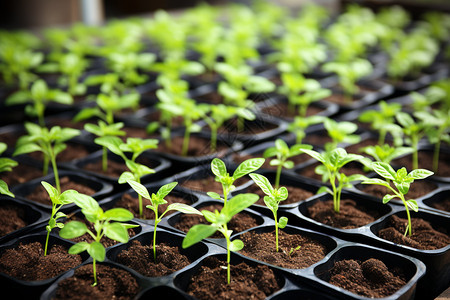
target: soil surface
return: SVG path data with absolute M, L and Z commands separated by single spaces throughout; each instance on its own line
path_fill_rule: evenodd
M 71 189 L 78 191 L 80 193 L 85 194 L 91 196 L 97 192 L 89 187 L 83 184 L 78 183 L 70 180 L 70 178 L 66 176 L 60 178 L 61 192 Z M 47 192 L 40 183 L 29 195 L 24 195 L 27 199 L 51 206 L 52 204 Z
M 227 270 L 222 266 L 226 266 L 226 262 L 223 262 L 214 257 L 209 257 L 204 260 L 203 264 L 198 273 L 191 278 L 187 291 L 190 294 L 201 300 L 212 299 L 237 299 L 264 299 L 281 288 L 280 284 L 272 270 L 267 266 L 263 265 L 259 265 L 252 267 L 244 263 L 231 266 L 231 281 L 229 285 L 227 283 Z
M 328 251 L 325 246 L 309 237 L 299 234 L 289 234 L 279 229 L 279 251 L 276 253 L 276 242 L 275 231 L 262 233 L 251 231 L 244 233 L 238 237 L 244 242 L 244 248 L 239 252 L 244 255 L 262 261 L 285 268 L 292 269 L 302 269 L 308 267 L 324 258 Z M 297 250 L 293 250 L 299 246 L 301 247 Z
M 218 141 L 217 146 L 216 152 L 211 151 L 210 140 L 194 136 L 191 136 L 190 138 L 188 150 L 187 157 L 196 157 L 208 155 L 215 153 L 219 158 L 224 156 L 229 148 L 230 147 Z M 172 146 L 168 148 L 166 144 L 163 140 L 159 143 L 157 151 L 159 152 L 168 153 L 175 155 L 182 156 L 183 140 L 183 136 L 176 136 L 171 139 Z
M 29 224 L 25 221 L 25 210 L 20 207 L 13 205 L 4 205 L 0 207 L 0 237 L 19 229 L 24 227 Z
M 18 279 L 26 281 L 34 281 L 52 278 L 70 269 L 79 265 L 82 261 L 81 256 L 69 254 L 67 249 L 61 245 L 55 245 L 49 249 L 47 255 L 44 257 L 44 248 L 40 241 L 26 244 L 20 243 L 17 247 L 5 250 L 0 258 L 0 271 Z
M 445 195 L 447 196 L 443 199 L 429 203 L 429 207 L 430 206 L 437 209 L 445 211 L 450 212 L 450 195 Z
M 188 257 L 180 253 L 178 247 L 174 247 L 164 243 L 160 243 L 156 245 L 156 263 L 153 258 L 153 244 L 147 245 L 142 245 L 140 241 L 134 239 L 128 249 L 120 252 L 117 257 L 116 262 L 127 266 L 145 276 L 150 277 L 156 277 L 169 275 L 185 267 L 191 263 Z
M 102 162 L 102 158 L 101 157 L 93 162 L 85 164 L 82 168 L 87 171 L 97 173 L 106 176 L 118 179 L 122 173 L 129 170 L 124 161 L 117 161 L 108 159 L 107 171 L 103 171 Z M 138 157 L 136 162 L 143 164 L 151 168 L 157 167 L 157 164 L 153 161 L 142 157 Z
M 249 214 L 245 212 L 241 212 L 232 217 L 232 218 L 227 225 L 228 229 L 233 231 L 233 235 L 234 234 L 259 225 L 256 219 Z M 181 218 L 173 225 L 177 229 L 187 233 L 191 227 L 197 224 L 211 224 L 206 221 L 204 217 L 199 215 L 184 214 L 179 217 Z M 217 204 L 213 204 L 196 208 L 199 210 L 207 210 L 212 211 L 221 209 L 223 205 Z M 223 238 L 223 236 L 220 232 L 216 232 L 209 238 Z
M 407 283 L 402 272 L 399 268 L 389 270 L 383 262 L 375 258 L 371 258 L 364 261 L 359 261 L 351 259 L 336 262 L 330 272 L 329 282 L 334 285 L 359 295 L 370 298 L 382 298 L 393 294 Z
M 436 175 L 440 177 L 450 177 L 450 153 L 443 153 L 441 150 L 439 157 L 438 170 Z M 433 151 L 418 151 L 418 167 L 426 169 L 432 171 L 433 167 Z M 392 165 L 403 167 L 403 166 L 407 168 L 407 170 L 412 171 L 412 155 L 408 155 L 392 161 Z
M 448 234 L 448 228 L 444 228 L 440 227 L 436 224 L 432 224 L 420 218 L 411 217 L 412 227 L 412 235 L 404 236 L 408 222 L 406 218 L 404 219 L 394 215 L 389 218 L 389 220 L 385 227 L 379 231 L 377 235 L 382 238 L 393 242 L 397 244 L 400 244 L 423 250 L 433 250 L 442 248 L 450 244 L 450 237 Z
M 280 186 L 285 186 L 288 191 L 288 198 L 280 203 L 279 206 L 283 205 L 301 202 L 313 196 L 315 194 L 314 193 L 299 187 L 284 185 L 280 184 Z M 265 194 L 264 193 L 261 189 L 260 187 L 255 184 L 250 186 L 247 190 L 247 192 L 252 193 L 254 193 L 260 196 L 260 199 L 254 204 L 265 206 L 264 199 Z
M 0 174 L 0 179 L 6 182 L 10 188 L 16 185 L 20 184 L 25 183 L 33 179 L 43 176 L 42 167 L 41 169 L 33 166 L 22 163 L 13 168 L 12 171 Z
M 121 207 L 126 209 L 132 212 L 135 218 L 138 218 L 150 220 L 154 219 L 155 217 L 153 210 L 146 208 L 146 206 L 151 204 L 148 199 L 142 199 L 143 207 L 143 217 L 141 218 L 139 214 L 139 199 L 128 194 L 124 194 L 114 205 L 114 207 Z M 173 203 L 183 203 L 188 205 L 192 204 L 188 200 L 183 198 L 172 195 L 168 195 L 164 198 L 168 203 L 158 206 L 158 214 L 159 216 L 166 210 L 167 206 Z M 172 210 L 167 212 L 164 216 L 167 216 L 177 211 Z
M 209 176 L 205 178 L 193 179 L 191 179 L 183 181 L 180 185 L 186 188 L 193 190 L 204 192 L 215 192 L 222 195 L 223 191 L 222 184 L 218 182 L 215 180 L 215 176 Z M 233 184 L 237 187 L 241 185 L 242 185 L 250 180 L 250 178 L 246 177 L 242 177 L 237 179 Z
M 380 217 L 379 212 L 370 210 L 363 206 L 357 204 L 354 200 L 348 199 L 341 199 L 340 206 L 340 212 L 336 213 L 333 208 L 333 200 L 322 201 L 318 201 L 308 208 L 309 217 L 319 222 L 336 228 L 345 229 L 357 228 L 373 222 Z
M 67 147 L 66 148 L 66 149 L 59 153 L 56 157 L 56 161 L 59 162 L 69 162 L 74 160 L 77 159 L 83 158 L 90 154 L 90 150 L 85 146 L 81 144 L 66 142 Z M 44 156 L 42 152 L 35 151 L 37 152 L 32 152 L 28 154 L 30 157 L 34 159 L 39 161 L 43 161 Z
M 264 113 L 277 117 L 289 120 L 291 120 L 295 117 L 299 115 L 298 110 L 296 107 L 292 112 L 288 107 L 288 106 L 286 102 L 280 102 L 273 105 L 265 107 L 261 109 Z M 312 105 L 309 105 L 306 112 L 306 116 L 316 115 L 325 110 L 325 108 L 320 107 Z
M 140 289 L 136 279 L 127 271 L 101 264 L 97 264 L 96 267 L 98 281 L 98 285 L 94 287 L 92 285 L 94 281 L 92 273 L 92 265 L 89 264 L 76 269 L 73 276 L 60 281 L 54 299 L 97 299 L 104 300 L 119 299 L 117 300 L 133 299 L 138 293 Z
M 410 189 L 406 195 L 407 199 L 415 199 L 426 195 L 434 190 L 438 188 L 438 186 L 432 182 L 425 180 L 416 180 L 410 185 Z M 362 184 L 357 187 L 364 192 L 370 194 L 379 198 L 383 198 L 387 194 L 394 194 L 388 188 L 379 185 L 369 184 Z M 401 201 L 396 198 L 390 201 Z

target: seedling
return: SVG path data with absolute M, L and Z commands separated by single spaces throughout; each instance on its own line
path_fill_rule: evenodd
M 380 101 L 379 106 L 379 110 L 373 109 L 367 110 L 360 114 L 358 118 L 360 122 L 369 123 L 372 129 L 378 132 L 378 144 L 382 146 L 385 142 L 385 139 L 388 132 L 394 133 L 394 137 L 396 132 L 401 131 L 400 127 L 394 123 L 396 114 L 401 111 L 401 104 L 396 102 L 391 103 L 387 103 L 384 101 Z
M 298 246 L 294 248 L 291 248 L 288 255 L 290 256 L 288 257 L 290 257 L 299 250 L 300 250 L 301 246 L 301 245 Z
M 78 194 L 78 196 L 73 198 L 74 203 L 79 206 L 87 221 L 94 224 L 95 232 L 92 232 L 85 223 L 78 221 L 71 221 L 65 224 L 58 234 L 63 238 L 68 239 L 73 239 L 81 236 L 87 233 L 95 240 L 91 243 L 84 241 L 78 243 L 72 246 L 68 249 L 69 254 L 78 254 L 86 250 L 93 259 L 93 270 L 94 282 L 91 286 L 96 286 L 98 283 L 96 271 L 96 261 L 102 262 L 105 258 L 105 249 L 101 241 L 102 237 L 105 236 L 116 241 L 123 243 L 127 243 L 129 239 L 128 229 L 138 227 L 138 225 L 123 223 L 133 219 L 133 214 L 129 211 L 123 208 L 113 208 L 105 211 L 101 208 L 96 200 L 89 196 L 82 194 Z
M 226 239 L 227 253 L 227 283 L 230 284 L 231 278 L 230 268 L 231 252 L 238 251 L 242 249 L 244 245 L 242 241 L 238 239 L 230 240 L 233 231 L 228 229 L 227 224 L 231 219 L 232 217 L 253 204 L 259 199 L 258 195 L 254 194 L 238 194 L 229 200 L 226 206 L 224 205 L 221 211 L 216 210 L 213 212 L 206 210 L 201 211 L 207 221 L 211 223 L 210 225 L 202 224 L 198 224 L 191 227 L 183 240 L 182 245 L 183 248 L 187 248 L 214 234 L 217 231 L 221 232 Z
M 358 128 L 356 124 L 352 122 L 344 121 L 338 122 L 327 117 L 324 121 L 324 126 L 328 134 L 332 141 L 325 145 L 325 149 L 335 149 L 340 145 L 344 143 L 349 144 L 354 144 L 358 143 L 361 139 L 359 135 L 354 134 Z
M 48 173 L 48 165 L 51 163 L 55 179 L 56 189 L 61 192 L 60 184 L 56 159 L 57 155 L 63 151 L 67 146 L 65 142 L 79 135 L 81 131 L 71 128 L 62 128 L 59 126 L 54 126 L 49 130 L 36 124 L 27 122 L 25 126 L 28 134 L 20 137 L 17 142 L 15 151 L 14 151 L 13 156 L 39 151 L 44 154 L 43 171 L 44 176 Z
M 336 73 L 338 76 L 340 85 L 344 92 L 345 98 L 348 104 L 352 102 L 353 96 L 359 92 L 359 88 L 357 84 L 357 81 L 368 75 L 372 73 L 373 69 L 372 65 L 368 60 L 359 58 L 361 59 L 356 59 L 349 62 L 331 62 L 325 63 L 322 67 L 324 71 Z
M 0 173 L 4 172 L 8 172 L 12 171 L 12 168 L 18 165 L 18 162 L 9 158 L 5 157 L 0 157 Z M 8 186 L 6 182 L 2 180 L 0 180 L 0 194 L 2 194 L 7 195 L 11 197 L 15 197 L 13 193 L 10 191 Z M 4 143 L 0 143 L 0 154 L 1 154 L 7 149 L 7 145 Z
M 125 125 L 121 122 L 115 123 L 108 125 L 103 120 L 98 120 L 98 125 L 87 123 L 89 124 L 85 124 L 84 129 L 89 132 L 95 135 L 99 138 L 100 137 L 107 137 L 112 136 L 110 137 L 124 136 L 126 133 L 120 129 Z M 108 153 L 108 149 L 106 145 L 101 145 L 102 149 L 102 171 L 106 172 L 108 165 L 108 159 L 107 155 Z M 96 144 L 99 140 L 96 139 Z
M 275 223 L 276 245 L 276 251 L 279 252 L 278 233 L 278 228 L 283 229 L 287 224 L 288 218 L 283 216 L 278 221 L 277 215 L 278 209 L 280 202 L 286 200 L 288 197 L 288 190 L 284 187 L 277 187 L 273 188 L 268 179 L 264 176 L 260 174 L 252 173 L 248 175 L 253 179 L 253 180 L 261 189 L 265 193 L 264 200 L 265 205 L 272 211 L 274 218 Z
M 349 162 L 358 161 L 367 166 L 367 159 L 360 155 L 348 153 L 342 148 L 336 148 L 320 153 L 313 150 L 303 149 L 303 152 L 309 155 L 321 163 L 323 163 L 315 168 L 316 173 L 322 175 L 323 182 L 329 181 L 332 189 L 331 190 L 326 186 L 322 186 L 317 193 L 328 192 L 333 196 L 333 205 L 335 213 L 339 213 L 340 209 L 340 202 L 342 189 L 352 187 L 351 182 L 365 179 L 366 177 L 360 174 L 354 174 L 347 177 L 344 173 L 340 173 L 340 169 Z
M 294 162 L 288 159 L 295 156 L 299 155 L 303 153 L 302 149 L 312 149 L 312 145 L 295 144 L 290 147 L 281 139 L 276 139 L 274 147 L 270 147 L 265 150 L 263 154 L 263 158 L 273 157 L 277 157 L 270 161 L 270 165 L 277 166 L 276 176 L 275 183 L 275 188 L 278 189 L 281 175 L 282 168 L 291 169 L 294 167 Z
M 44 256 L 48 255 L 47 254 L 48 244 L 50 234 L 52 230 L 56 227 L 60 229 L 64 227 L 64 223 L 58 222 L 58 219 L 65 217 L 67 215 L 60 211 L 63 206 L 72 203 L 74 198 L 78 197 L 79 193 L 74 190 L 67 190 L 61 193 L 54 187 L 50 184 L 44 181 L 41 181 L 42 186 L 44 187 L 47 192 L 52 203 L 52 209 L 49 221 L 46 227 L 47 233 L 45 245 L 44 250 Z
M 369 155 L 372 156 L 375 161 L 382 162 L 389 164 L 395 159 L 402 156 L 413 152 L 413 149 L 410 147 L 399 147 L 391 146 L 388 144 L 384 144 L 382 145 L 367 146 L 360 149 L 360 151 Z
M 216 177 L 216 181 L 221 183 L 223 191 L 223 198 L 218 194 L 214 192 L 208 192 L 207 194 L 214 199 L 223 200 L 224 204 L 224 209 L 227 205 L 228 201 L 228 195 L 236 188 L 233 184 L 237 179 L 257 170 L 263 165 L 265 159 L 261 158 L 254 158 L 246 160 L 239 165 L 234 171 L 231 177 L 227 171 L 225 163 L 219 158 L 214 158 L 211 162 L 211 169 L 213 173 Z
M 417 202 L 412 199 L 406 200 L 405 196 L 408 192 L 411 184 L 416 180 L 427 178 L 435 173 L 425 169 L 415 169 L 408 173 L 404 166 L 396 171 L 388 164 L 383 162 L 373 162 L 371 165 L 373 170 L 384 179 L 372 178 L 366 178 L 361 184 L 372 184 L 384 186 L 394 194 L 386 194 L 383 198 L 383 203 L 387 203 L 394 198 L 399 198 L 404 205 L 407 214 L 408 224 L 405 231 L 404 236 L 408 235 L 412 236 L 412 230 L 411 219 L 409 209 L 418 212 L 419 208 Z M 391 184 L 392 181 L 393 187 Z
M 204 115 L 204 120 L 210 128 L 211 132 L 211 142 L 210 146 L 211 152 L 215 152 L 217 147 L 217 136 L 219 128 L 227 121 L 232 120 L 235 116 L 239 116 L 247 120 L 254 120 L 255 118 L 254 113 L 247 109 L 230 105 L 219 104 L 217 105 L 210 105 L 209 107 L 210 113 Z
M 434 145 L 433 158 L 433 170 L 436 174 L 438 170 L 439 158 L 439 154 L 441 146 L 442 141 L 450 143 L 450 110 L 446 112 L 439 110 L 434 110 L 431 112 L 421 111 L 414 113 L 414 116 L 421 120 L 426 125 L 425 132 L 428 139 L 430 143 Z
M 405 136 L 405 143 L 411 146 L 413 150 L 412 157 L 413 155 L 412 168 L 414 169 L 418 169 L 418 146 L 419 142 L 425 134 L 426 126 L 427 128 L 426 122 L 415 121 L 412 116 L 404 112 L 400 112 L 396 114 L 396 119 L 401 126 L 403 133 Z
M 55 102 L 67 105 L 73 104 L 73 100 L 70 94 L 64 92 L 56 89 L 49 89 L 45 81 L 40 79 L 33 83 L 29 90 L 20 90 L 14 93 L 6 99 L 6 105 L 16 105 L 28 103 L 32 103 L 25 107 L 25 113 L 30 116 L 39 118 L 37 119 L 41 127 L 44 127 L 45 125 L 44 115 L 45 109 L 49 102 Z
M 166 184 L 161 187 L 156 194 L 152 193 L 151 197 L 146 187 L 141 184 L 133 180 L 127 180 L 128 184 L 142 197 L 149 200 L 151 204 L 146 206 L 146 207 L 154 212 L 155 216 L 154 222 L 153 241 L 153 253 L 155 263 L 156 261 L 156 238 L 157 226 L 162 219 L 166 213 L 172 210 L 178 211 L 187 214 L 194 214 L 201 215 L 203 214 L 193 207 L 182 203 L 173 203 L 169 205 L 163 213 L 159 216 L 158 209 L 159 205 L 163 205 L 167 203 L 167 202 L 164 198 L 174 189 L 178 182 L 174 182 Z
M 304 117 L 296 116 L 293 121 L 289 124 L 287 130 L 295 135 L 297 144 L 300 144 L 306 136 L 306 129 L 312 125 L 316 124 L 323 123 L 325 119 L 325 117 L 316 115 L 313 115 L 308 117 Z

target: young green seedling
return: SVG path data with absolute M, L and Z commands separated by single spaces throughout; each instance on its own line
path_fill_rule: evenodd
M 313 116 L 304 117 L 296 116 L 293 121 L 289 124 L 287 130 L 295 135 L 297 144 L 300 144 L 306 136 L 306 129 L 310 126 L 316 124 L 323 123 L 325 119 L 325 117 L 316 115 L 311 115 Z
M 283 216 L 278 221 L 277 215 L 278 209 L 280 202 L 286 200 L 288 196 L 288 192 L 285 187 L 273 188 L 271 184 L 268 179 L 264 176 L 260 174 L 254 173 L 248 174 L 253 180 L 261 189 L 265 193 L 264 200 L 265 205 L 272 211 L 274 218 L 275 223 L 276 245 L 276 251 L 279 252 L 278 233 L 278 228 L 283 229 L 287 224 L 288 218 Z
M 373 157 L 374 161 L 382 162 L 390 164 L 392 160 L 404 155 L 414 152 L 411 147 L 399 147 L 391 146 L 388 144 L 384 144 L 382 145 L 367 146 L 360 149 L 360 151 Z
M 349 144 L 354 144 L 358 143 L 361 139 L 359 135 L 354 134 L 358 128 L 356 124 L 352 122 L 344 121 L 338 122 L 327 117 L 324 121 L 324 126 L 329 136 L 333 140 L 325 145 L 325 149 L 333 149 L 337 148 L 340 144 L 344 143 Z
M 219 158 L 214 158 L 211 163 L 211 169 L 213 173 L 216 177 L 216 181 L 221 183 L 223 191 L 223 198 L 218 194 L 214 192 L 208 192 L 207 194 L 214 199 L 220 200 L 224 200 L 224 207 L 226 207 L 228 200 L 228 196 L 235 188 L 234 183 L 237 179 L 257 170 L 262 166 L 265 160 L 264 158 L 254 158 L 246 160 L 239 165 L 234 171 L 231 177 L 227 171 L 225 163 Z
M 50 102 L 55 102 L 67 105 L 73 104 L 73 99 L 71 95 L 62 91 L 55 89 L 49 89 L 46 82 L 42 78 L 33 83 L 29 90 L 20 90 L 14 93 L 6 99 L 6 105 L 16 105 L 28 103 L 32 103 L 25 107 L 25 111 L 27 115 L 38 118 L 38 121 L 41 127 L 45 126 L 44 114 L 46 106 Z
M 178 182 L 174 182 L 166 184 L 161 187 L 156 194 L 152 193 L 151 197 L 146 187 L 141 184 L 133 180 L 127 180 L 128 184 L 141 196 L 146 199 L 150 201 L 151 205 L 147 205 L 146 207 L 154 212 L 155 216 L 154 222 L 153 243 L 153 253 L 155 263 L 156 261 L 156 238 L 157 226 L 162 219 L 166 213 L 172 210 L 178 211 L 187 214 L 193 214 L 202 215 L 202 213 L 193 207 L 182 203 L 173 203 L 167 206 L 165 211 L 159 215 L 158 209 L 159 205 L 163 205 L 167 203 L 167 202 L 164 198 L 174 189 Z
M 68 251 L 71 254 L 78 254 L 86 250 L 93 259 L 93 272 L 94 282 L 91 286 L 96 286 L 98 283 L 96 269 L 96 261 L 102 262 L 105 258 L 105 248 L 101 242 L 102 237 L 106 237 L 122 243 L 127 243 L 129 239 L 128 229 L 138 227 L 138 225 L 123 223 L 133 219 L 133 214 L 129 211 L 123 208 L 113 208 L 105 211 L 101 208 L 96 200 L 89 196 L 80 194 L 72 200 L 78 206 L 79 206 L 87 221 L 94 224 L 95 232 L 92 232 L 85 223 L 78 221 L 71 221 L 65 224 L 58 234 L 63 238 L 68 239 L 73 239 L 81 236 L 87 233 L 95 240 L 91 243 L 84 241 L 78 243 L 70 247 Z
M 425 169 L 415 169 L 408 173 L 404 167 L 395 171 L 389 164 L 382 162 L 373 162 L 371 165 L 373 170 L 384 179 L 372 178 L 366 178 L 361 184 L 372 184 L 384 186 L 394 194 L 386 194 L 383 198 L 383 203 L 386 203 L 395 198 L 399 198 L 402 202 L 404 204 L 407 215 L 408 223 L 404 235 L 412 236 L 412 230 L 411 219 L 409 209 L 418 212 L 419 207 L 416 201 L 412 199 L 406 200 L 405 196 L 408 192 L 411 184 L 416 180 L 427 178 L 435 173 Z
M 130 171 L 126 171 L 121 174 L 118 180 L 119 184 L 127 183 L 127 180 L 133 180 L 141 184 L 141 178 L 146 175 L 155 173 L 155 170 L 150 168 L 143 164 L 135 162 L 136 160 L 142 153 L 151 149 L 157 148 L 158 140 L 152 139 L 128 138 L 126 143 L 119 144 L 119 150 L 125 152 L 132 153 L 131 159 L 126 158 L 125 162 L 127 166 Z M 138 194 L 139 206 L 139 216 L 143 219 L 143 209 L 142 198 L 140 194 Z M 121 153 L 117 151 L 113 153 L 120 155 L 124 157 Z
M 12 168 L 18 165 L 18 162 L 9 158 L 5 157 L 0 157 L 0 173 L 4 172 L 8 172 L 12 171 Z M 0 180 L 0 194 L 2 194 L 7 195 L 11 197 L 15 197 L 13 193 L 10 191 L 8 186 L 6 182 L 2 180 Z M 2 154 L 7 148 L 7 144 L 0 142 L 0 154 Z
M 51 163 L 55 179 L 55 182 L 58 192 L 61 192 L 57 165 L 56 160 L 57 155 L 67 148 L 65 142 L 79 135 L 81 131 L 71 128 L 62 128 L 59 126 L 54 126 L 49 130 L 36 124 L 27 122 L 25 126 L 28 134 L 19 138 L 16 144 L 16 148 L 13 154 L 13 156 L 39 151 L 44 154 L 43 171 L 44 176 L 48 173 L 48 165 Z
M 412 165 L 412 169 L 418 169 L 418 148 L 419 142 L 425 134 L 427 126 L 426 122 L 420 121 L 415 121 L 412 116 L 405 112 L 400 112 L 396 114 L 396 119 L 401 126 L 402 131 L 405 136 L 405 143 L 409 145 L 414 149 L 412 154 L 413 158 Z
M 302 149 L 312 149 L 311 145 L 296 144 L 289 147 L 284 140 L 280 139 L 275 139 L 275 146 L 267 148 L 264 152 L 263 155 L 264 158 L 273 157 L 277 157 L 270 161 L 270 165 L 277 166 L 276 176 L 275 183 L 275 188 L 278 189 L 281 175 L 282 168 L 288 169 L 292 169 L 294 166 L 294 162 L 288 159 L 295 156 L 299 155 L 303 153 Z
M 202 224 L 198 224 L 191 227 L 183 240 L 182 245 L 183 248 L 187 248 L 214 234 L 217 231 L 221 232 L 226 239 L 227 251 L 227 283 L 230 284 L 231 278 L 230 267 L 231 251 L 238 251 L 242 249 L 244 245 L 242 241 L 238 239 L 231 240 L 232 230 L 228 229 L 227 224 L 231 219 L 234 216 L 258 201 L 258 195 L 254 194 L 239 194 L 229 199 L 227 206 L 223 206 L 222 211 L 215 210 L 215 212 L 204 210 L 201 211 L 207 221 L 211 223 L 210 225 Z
M 365 179 L 366 177 L 360 174 L 354 174 L 347 177 L 344 173 L 340 173 L 340 169 L 349 162 L 358 161 L 366 165 L 368 164 L 367 159 L 360 155 L 348 153 L 342 148 L 337 148 L 320 153 L 313 150 L 303 149 L 303 152 L 309 155 L 320 162 L 321 164 L 315 168 L 316 173 L 322 175 L 322 179 L 324 182 L 329 181 L 332 189 L 330 190 L 326 185 L 320 188 L 317 193 L 326 192 L 330 193 L 333 197 L 334 211 L 339 214 L 340 208 L 340 202 L 342 189 L 345 188 L 352 187 L 351 182 Z
M 74 190 L 67 190 L 62 193 L 60 192 L 54 187 L 50 184 L 44 181 L 41 181 L 42 186 L 44 187 L 47 192 L 52 203 L 52 209 L 49 221 L 46 227 L 47 233 L 45 245 L 44 250 L 44 257 L 47 253 L 49 237 L 52 230 L 56 227 L 60 229 L 64 227 L 64 223 L 58 222 L 58 218 L 59 219 L 67 216 L 59 210 L 65 205 L 72 203 L 74 198 L 78 197 L 79 193 Z
M 99 137 L 106 137 L 110 136 L 113 137 L 122 136 L 126 135 L 125 131 L 120 129 L 125 125 L 121 122 L 115 123 L 109 125 L 102 120 L 98 120 L 98 125 L 87 123 L 89 124 L 85 124 L 84 129 L 89 132 Z M 108 150 L 107 146 L 101 144 L 102 148 L 102 171 L 106 172 L 108 165 L 108 157 L 107 159 Z

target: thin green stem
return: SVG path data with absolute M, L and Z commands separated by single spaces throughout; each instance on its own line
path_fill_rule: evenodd
M 433 156 L 433 169 L 434 173 L 437 173 L 438 171 L 439 156 L 440 148 L 441 141 L 439 139 L 438 142 L 435 144 Z
M 276 211 L 273 212 L 275 223 L 275 227 L 276 243 L 276 252 L 280 251 L 279 250 L 278 235 L 278 226 L 277 215 Z
M 190 137 L 190 132 L 189 127 L 186 127 L 186 129 L 184 135 L 182 150 L 182 154 L 183 156 L 187 156 L 188 149 Z
M 96 259 L 93 259 L 93 270 L 94 284 L 93 282 L 92 286 L 97 286 L 98 282 L 97 280 L 96 265 Z
M 108 157 L 107 148 L 104 146 L 103 145 L 102 152 L 103 150 L 102 155 L 102 169 L 105 173 L 107 171 L 108 163 Z
M 153 242 L 153 251 L 154 261 L 156 264 L 156 233 L 158 221 L 157 211 L 157 207 L 155 210 L 155 221 L 154 225 Z
M 54 153 L 52 153 L 51 157 L 51 161 L 54 174 L 56 188 L 59 193 L 61 193 L 61 190 L 59 176 L 56 160 Z
M 277 167 L 276 177 L 275 182 L 275 189 L 278 189 L 279 187 L 280 180 L 282 168 L 282 163 L 283 165 L 282 161 Z
M 47 254 L 47 252 L 49 240 L 50 231 L 48 229 L 47 231 L 46 240 L 44 250 L 44 256 L 48 255 Z

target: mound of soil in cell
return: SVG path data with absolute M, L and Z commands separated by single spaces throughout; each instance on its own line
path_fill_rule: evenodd
M 0 237 L 5 235 L 9 233 L 24 227 L 28 225 L 25 219 L 25 211 L 20 207 L 13 205 L 5 205 L 0 207 Z

